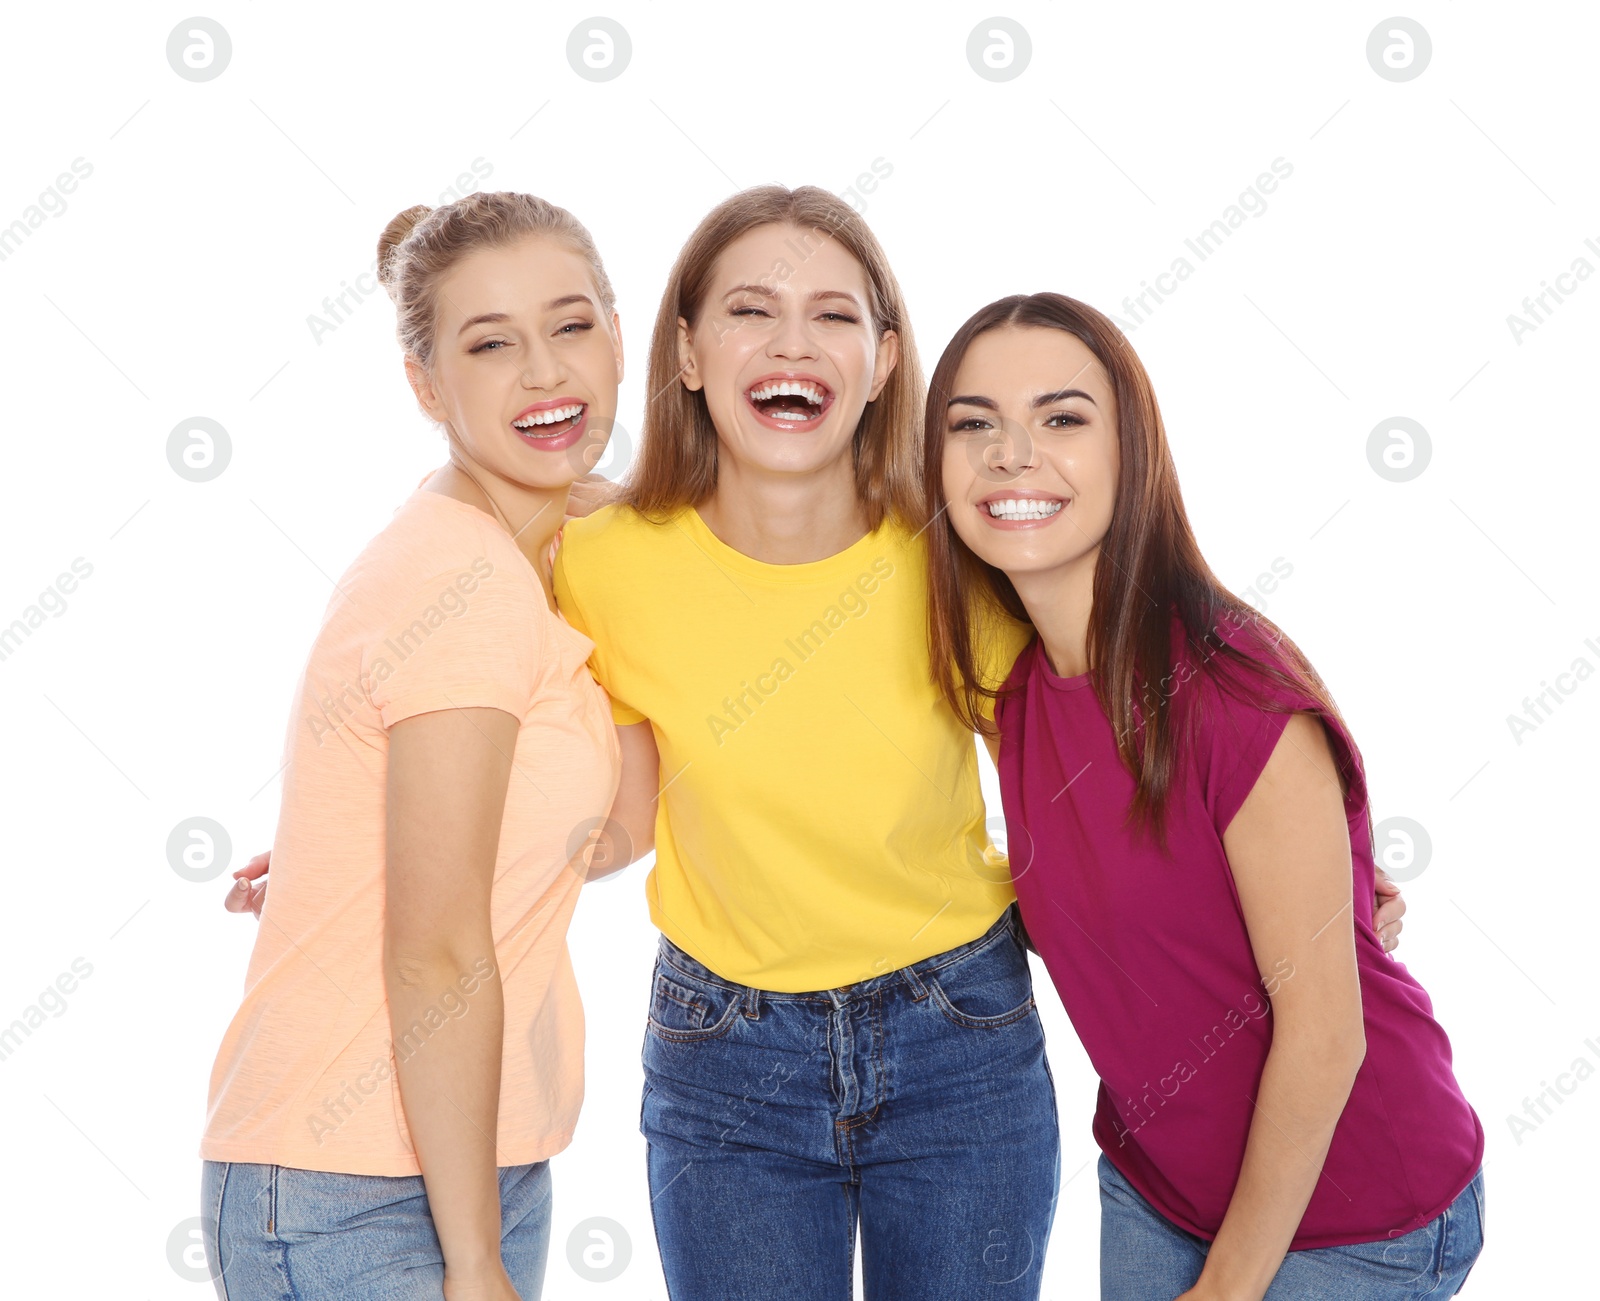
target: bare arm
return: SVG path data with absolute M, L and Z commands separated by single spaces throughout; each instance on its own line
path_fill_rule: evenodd
M 491 889 L 518 721 L 511 713 L 489 707 L 416 714 L 390 728 L 386 794 L 386 899 L 383 967 L 402 1104 L 422 1172 L 445 1263 L 446 1298 L 516 1298 L 500 1256 L 501 1218 L 495 1144 L 503 1041 L 503 999 L 490 922 Z
M 586 879 L 593 880 L 618 872 L 653 849 L 655 820 L 659 790 L 659 756 L 651 724 L 645 721 L 635 724 L 616 724 L 622 760 L 618 790 L 604 828 L 597 840 Z
M 1228 1209 L 1196 1287 L 1183 1295 L 1186 1301 L 1260 1301 L 1281 1264 L 1318 1181 L 1331 1139 L 1366 1051 L 1355 953 L 1348 832 L 1337 773 L 1324 729 L 1314 715 L 1294 714 L 1259 779 L 1223 837 L 1259 971 L 1281 971 L 1284 958 L 1292 964 L 1272 994 L 1273 1039 L 1258 1089 L 1243 1165 Z

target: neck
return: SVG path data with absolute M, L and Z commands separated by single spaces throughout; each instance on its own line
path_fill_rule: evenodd
M 507 530 L 538 576 L 553 604 L 550 568 L 547 562 L 550 547 L 565 518 L 568 487 L 550 488 L 532 487 L 502 478 L 483 467 L 467 461 L 453 450 L 450 463 L 436 470 L 423 485 L 429 489 L 476 506 Z
M 1096 551 L 1058 568 L 1042 572 L 1011 575 L 1011 580 L 1037 631 L 1052 668 L 1061 677 L 1079 676 L 1089 670 L 1088 633 L 1092 610 Z
M 750 558 L 773 564 L 799 564 L 826 558 L 849 547 L 868 533 L 866 515 L 857 497 L 852 462 L 848 455 L 814 472 L 800 474 L 771 472 L 740 465 L 724 452 L 719 462 L 717 486 L 711 498 L 697 509 L 708 526 L 721 541 Z

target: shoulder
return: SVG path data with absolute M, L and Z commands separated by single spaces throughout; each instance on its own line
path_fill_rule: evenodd
M 609 575 L 618 577 L 637 572 L 637 567 L 662 554 L 676 540 L 684 536 L 677 526 L 677 513 L 660 522 L 649 520 L 629 506 L 615 504 L 603 507 L 586 516 L 570 519 L 563 526 L 556 561 L 556 575 L 563 583 L 587 589 Z
M 608 612 L 653 604 L 674 592 L 674 579 L 686 572 L 681 548 L 692 545 L 679 523 L 680 512 L 655 522 L 625 504 L 614 504 L 564 523 L 551 577 L 557 604 L 573 625 L 593 638 L 600 633 Z
M 563 549 L 571 547 L 575 553 L 605 555 L 658 543 L 660 538 L 676 532 L 673 527 L 681 511 L 661 521 L 652 521 L 626 504 L 613 504 L 602 507 L 588 515 L 571 519 L 562 527 Z
M 1261 620 L 1251 610 L 1219 610 L 1196 626 L 1187 626 L 1175 616 L 1172 623 L 1173 679 L 1168 685 L 1174 704 L 1190 706 L 1182 712 L 1186 723 L 1202 724 L 1208 719 L 1242 719 L 1264 714 L 1279 715 L 1317 708 L 1316 695 L 1279 630 Z
M 1175 619 L 1174 680 L 1162 690 L 1170 692 L 1180 744 L 1192 756 L 1203 785 L 1241 799 L 1281 742 L 1297 744 L 1308 755 L 1323 748 L 1318 736 L 1324 738 L 1344 790 L 1347 809 L 1353 814 L 1366 803 L 1365 778 L 1359 751 L 1314 671 L 1278 628 L 1246 610 L 1221 612 L 1200 629 L 1185 629 Z
M 543 597 L 536 574 L 506 530 L 487 514 L 454 499 L 429 499 L 418 493 L 397 508 L 388 524 L 370 540 L 339 586 L 348 593 L 366 589 L 378 606 L 385 603 L 376 593 L 387 592 L 402 600 L 423 588 L 432 589 L 443 583 L 469 594 L 483 586 L 543 604 Z
M 374 545 L 386 544 L 395 550 L 431 554 L 491 551 L 498 555 L 521 554 L 512 538 L 494 518 L 468 503 L 436 493 L 417 491 L 396 509 L 390 522 L 374 540 Z

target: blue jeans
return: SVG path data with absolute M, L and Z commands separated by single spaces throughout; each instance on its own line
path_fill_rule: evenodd
M 1448 1208 L 1423 1227 L 1395 1238 L 1345 1246 L 1289 1251 L 1263 1301 L 1408 1301 L 1455 1296 L 1483 1248 L 1483 1176 L 1481 1171 Z M 1196 1284 L 1211 1244 L 1177 1227 L 1154 1210 L 1102 1153 L 1099 1162 L 1101 1201 L 1101 1301 L 1170 1301 Z
M 657 1241 L 671 1301 L 849 1301 L 852 1291 L 856 1229 L 859 1224 L 867 1301 L 1035 1301 L 1060 1178 L 1055 1094 L 1014 905 L 980 939 L 906 967 L 847 987 L 799 994 L 764 991 L 725 981 L 662 937 L 643 1052 L 645 1082 L 641 1112 Z
M 366 1301 L 439 1301 L 445 1268 L 421 1176 L 381 1176 L 320 1172 L 266 1164 L 205 1161 L 202 1182 L 202 1224 L 207 1263 L 222 1301 L 317 1301 L 358 1297 Z M 540 1295 L 550 1235 L 551 1183 L 548 1161 L 499 1169 L 502 1210 L 502 1260 L 521 1297 L 531 1301 Z

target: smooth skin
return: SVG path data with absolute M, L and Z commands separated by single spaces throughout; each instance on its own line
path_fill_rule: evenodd
M 1325 730 L 1313 714 L 1293 715 L 1256 784 L 1223 836 L 1258 968 L 1265 973 L 1286 957 L 1297 975 L 1271 995 L 1274 1028 L 1239 1180 L 1199 1281 L 1179 1301 L 1260 1301 L 1281 1264 L 1316 1185 L 1333 1132 L 1366 1052 L 1350 896 L 1351 862 L 1341 786 Z M 958 371 L 944 431 L 944 484 L 952 526 L 977 555 L 1007 573 L 1030 614 L 1056 673 L 1071 677 L 1089 670 L 1087 639 L 1099 546 L 1109 527 L 1119 467 L 1115 398 L 1107 373 L 1083 342 L 1062 330 L 1004 326 L 974 339 Z M 1055 516 L 1021 527 L 998 527 L 984 504 L 998 496 L 1062 502 Z M 1400 927 L 1397 915 L 1383 926 L 1384 948 L 1392 948 Z
M 709 528 L 727 545 L 754 559 L 773 564 L 806 563 L 835 555 L 867 535 L 867 522 L 856 492 L 850 444 L 867 403 L 879 395 L 899 360 L 899 339 L 892 330 L 879 334 L 869 313 L 870 294 L 864 269 L 838 241 L 826 239 L 781 279 L 773 271 L 795 260 L 794 246 L 817 237 L 785 223 L 757 227 L 730 243 L 718 259 L 699 319 L 693 326 L 678 318 L 681 383 L 703 393 L 718 436 L 718 481 L 711 499 L 697 508 Z M 788 370 L 816 375 L 833 391 L 834 402 L 818 428 L 802 434 L 772 429 L 760 421 L 744 395 L 763 376 Z

